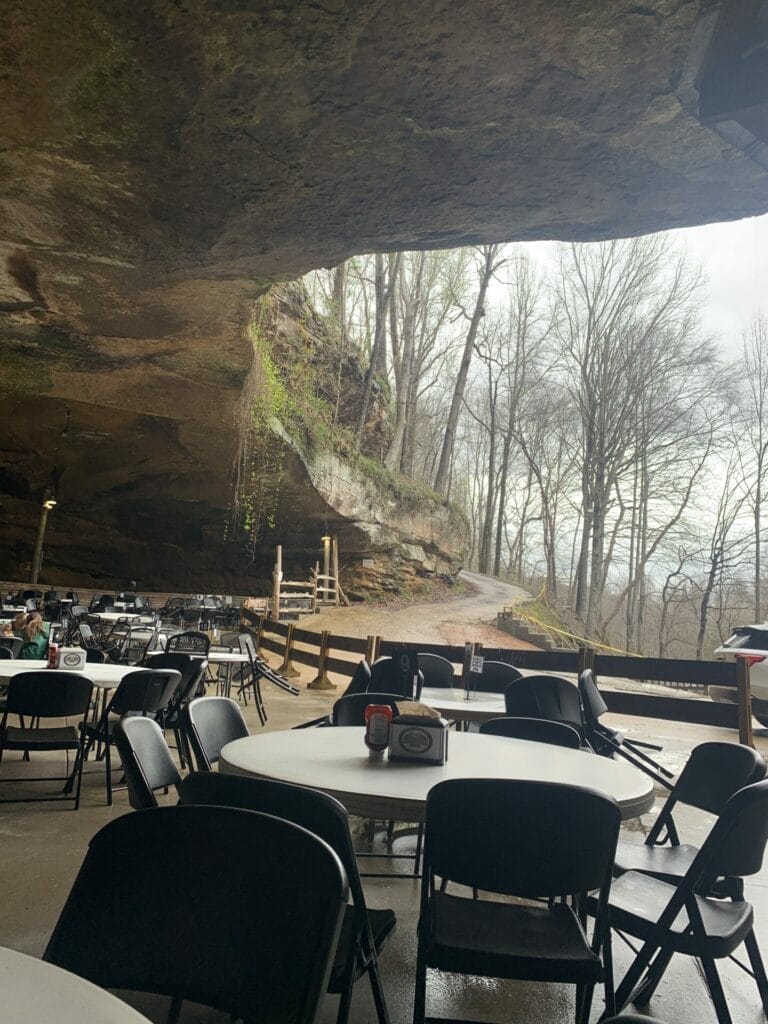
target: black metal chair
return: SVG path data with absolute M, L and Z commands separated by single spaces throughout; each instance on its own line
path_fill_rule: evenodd
M 153 719 L 141 716 L 127 716 L 114 724 L 112 736 L 120 757 L 126 780 L 130 804 L 135 809 L 139 810 L 158 806 L 155 790 L 178 786 L 181 777 L 161 729 Z
M 210 638 L 198 630 L 191 630 L 173 635 L 167 641 L 165 650 L 167 654 L 180 653 L 203 658 L 207 658 L 210 645 Z
M 767 773 L 765 759 L 753 749 L 736 743 L 706 742 L 694 748 L 674 787 L 669 794 L 643 844 L 619 841 L 613 875 L 617 876 L 629 871 L 638 871 L 675 884 L 687 873 L 699 851 L 698 847 L 681 843 L 674 819 L 674 811 L 678 804 L 695 808 L 716 815 L 721 814 L 730 798 L 740 789 L 763 779 Z M 732 879 L 727 883 L 728 893 L 740 898 L 742 894 L 740 880 Z
M 451 688 L 456 685 L 456 681 L 453 666 L 447 659 L 435 654 L 418 652 L 418 659 L 419 670 L 422 674 L 424 687 L 433 688 Z
M 370 665 L 364 658 L 358 664 L 342 696 L 345 697 L 366 692 L 370 683 L 371 675 Z M 292 727 L 296 729 L 331 726 L 331 715 L 324 715 Z
M 673 773 L 645 753 L 646 750 L 661 751 L 661 746 L 643 741 L 629 739 L 618 730 L 601 723 L 600 718 L 609 710 L 597 686 L 593 671 L 589 668 L 579 674 L 578 683 L 583 713 L 585 740 L 592 750 L 599 755 L 613 757 L 616 752 L 663 787 L 669 788 L 674 777 Z
M 426 804 L 424 866 L 422 878 L 413 1024 L 425 1022 L 427 969 L 431 968 L 462 974 L 575 984 L 576 988 L 576 1022 L 582 1024 L 588 1020 L 594 984 L 603 983 L 607 1012 L 614 1013 L 609 922 L 606 914 L 613 859 L 621 818 L 619 806 L 607 796 L 579 787 L 539 782 L 484 779 L 456 779 L 439 783 L 429 792 Z M 462 897 L 439 889 L 436 877 L 485 892 L 540 902 L 514 903 Z M 589 891 L 599 891 L 599 909 L 591 940 L 586 935 L 586 898 Z
M 482 722 L 478 730 L 481 734 L 520 739 L 550 744 L 572 749 L 580 749 L 581 739 L 576 729 L 565 723 L 533 718 L 509 717 L 500 717 Z
M 249 730 L 238 705 L 233 699 L 222 697 L 204 697 L 193 700 L 182 709 L 181 717 L 182 727 L 193 756 L 198 771 L 212 771 L 213 765 L 218 762 L 222 748 L 229 742 L 250 735 Z
M 531 675 L 510 683 L 504 690 L 505 707 L 507 716 L 536 718 L 565 723 L 577 730 L 583 745 L 585 741 L 581 703 L 578 688 L 566 680 L 553 675 Z
M 9 657 L 14 658 L 18 658 L 19 654 L 24 643 L 23 638 L 14 636 L 0 636 L 0 649 L 4 648 L 10 651 Z
M 253 638 L 248 634 L 239 634 L 237 639 L 240 653 L 248 657 L 248 663 L 240 668 L 234 675 L 235 681 L 239 684 L 237 694 L 242 697 L 247 705 L 248 691 L 251 691 L 258 716 L 262 725 L 266 724 L 267 716 L 260 685 L 261 674 L 256 666 L 257 654 Z
M 522 678 L 522 673 L 508 663 L 486 659 L 483 664 L 482 673 L 473 675 L 472 680 L 472 685 L 475 690 L 485 692 L 503 693 L 508 685 L 512 682 Z
M 238 636 L 238 641 L 241 646 L 241 650 L 247 650 L 250 656 L 251 662 L 260 679 L 265 679 L 277 687 L 295 696 L 299 695 L 300 689 L 274 669 L 258 654 L 252 634 L 245 633 Z
M 361 726 L 365 724 L 365 708 L 371 704 L 381 704 L 388 705 L 392 710 L 394 716 L 398 715 L 397 702 L 403 700 L 402 695 L 378 692 L 365 692 L 367 693 L 345 695 L 337 699 L 333 705 L 331 713 L 331 725 L 336 726 Z
M 235 775 L 204 772 L 188 775 L 179 786 L 180 803 L 185 804 L 211 804 L 243 808 L 284 818 L 320 837 L 338 854 L 348 876 L 352 902 L 347 908 L 327 991 L 341 995 L 336 1024 L 344 1024 L 348 1019 L 354 983 L 364 974 L 368 975 L 376 1008 L 379 1024 L 388 1024 L 389 1020 L 378 963 L 380 951 L 396 928 L 396 918 L 393 910 L 367 909 L 349 828 L 348 813 L 337 800 L 321 792 L 274 781 Z
M 85 759 L 95 744 L 104 744 L 104 750 L 107 803 L 112 806 L 111 749 L 114 724 L 120 717 L 132 713 L 145 715 L 158 713 L 167 707 L 181 680 L 180 672 L 167 669 L 139 669 L 124 676 L 96 724 L 86 725 L 87 742 L 85 749 Z
M 111 822 L 95 835 L 42 958 L 101 987 L 156 993 L 173 999 L 171 1018 L 176 1021 L 182 1000 L 197 1002 L 248 1022 L 314 1022 L 327 985 L 350 890 L 339 857 L 320 838 L 283 819 L 231 807 L 173 806 L 133 812 Z
M 16 750 L 27 753 L 37 751 L 74 751 L 75 759 L 72 771 L 66 776 L 2 781 L 67 781 L 64 797 L 74 788 L 75 810 L 79 809 L 83 765 L 86 721 L 89 712 L 93 686 L 91 680 L 75 673 L 42 670 L 18 673 L 11 678 L 0 725 L 0 762 L 5 751 Z M 28 716 L 32 721 L 49 718 L 73 718 L 81 720 L 76 725 L 39 726 L 32 728 L 8 726 L 8 715 L 19 715 L 21 722 Z M 1 802 L 20 802 L 17 800 L 2 800 Z
M 377 692 L 386 692 L 392 694 L 399 694 L 401 699 L 410 700 L 419 700 L 424 683 L 424 677 L 419 668 L 414 678 L 403 672 L 395 658 L 386 656 L 378 659 L 371 665 L 371 676 L 369 687 Z
M 0 646 L 0 660 L 11 660 L 15 657 L 12 651 L 9 647 L 4 646 Z
M 86 648 L 86 663 L 103 664 L 107 662 L 107 654 L 103 651 L 95 647 L 90 648 Z
M 730 901 L 703 895 L 712 891 L 718 880 L 752 875 L 760 870 L 768 837 L 768 780 L 745 787 L 731 797 L 682 880 L 677 885 L 631 870 L 615 880 L 609 900 L 611 926 L 620 932 L 639 938 L 643 945 L 616 991 L 616 1005 L 619 1011 L 631 1002 L 646 1005 L 657 988 L 675 952 L 700 959 L 719 1024 L 731 1024 L 732 1020 L 714 961 L 728 957 L 753 976 L 757 985 L 764 1012 L 768 1016 L 768 980 L 753 928 L 754 911 L 751 904 L 743 899 Z M 744 943 L 752 970 L 748 970 L 732 954 Z

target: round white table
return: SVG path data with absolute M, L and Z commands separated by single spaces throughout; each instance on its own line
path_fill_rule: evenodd
M 474 691 L 467 700 L 464 689 L 452 688 L 435 688 L 423 687 L 420 700 L 434 709 L 447 719 L 466 721 L 483 721 L 506 715 L 504 696 L 502 693 Z
M 83 1024 L 86 1020 L 103 1024 L 149 1024 L 148 1019 L 108 992 L 78 976 L 46 962 L 0 946 L 0 992 L 2 996 L 2 1019 L 17 1024 Z
M 471 733 L 450 733 L 445 766 L 371 759 L 364 744 L 364 729 L 356 726 L 269 732 L 239 739 L 227 744 L 221 752 L 220 770 L 237 774 L 252 775 L 319 789 L 336 797 L 352 815 L 417 822 L 424 821 L 426 795 L 435 784 L 451 778 L 493 778 L 567 783 L 592 788 L 615 798 L 625 819 L 638 817 L 655 803 L 652 780 L 629 765 L 588 753 L 533 742 Z

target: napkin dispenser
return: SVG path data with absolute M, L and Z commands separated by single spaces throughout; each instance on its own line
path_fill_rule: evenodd
M 443 764 L 447 761 L 448 749 L 449 723 L 443 718 L 412 714 L 401 714 L 392 721 L 390 734 L 389 759 L 393 761 L 410 761 L 437 764 Z
M 79 647 L 60 647 L 58 654 L 58 660 L 57 667 L 69 671 L 84 671 L 86 667 L 86 651 Z

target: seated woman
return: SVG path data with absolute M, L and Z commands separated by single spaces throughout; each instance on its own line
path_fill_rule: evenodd
M 5 624 L 2 632 L 4 636 L 12 636 L 17 635 L 19 630 L 20 630 L 25 626 L 28 614 L 25 612 L 19 612 L 12 621 Z
M 48 645 L 48 626 L 44 623 L 40 612 L 32 612 L 25 617 L 25 621 L 21 627 L 14 630 L 14 635 L 22 638 L 24 642 L 18 656 L 19 659 L 34 659 L 41 660 L 46 658 Z

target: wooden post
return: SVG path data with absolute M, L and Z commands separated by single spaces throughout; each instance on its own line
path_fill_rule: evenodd
M 754 748 L 752 724 L 751 690 L 749 672 L 749 666 L 746 658 L 736 658 L 737 691 L 737 708 L 739 735 L 739 742 Z
M 318 690 L 323 690 L 336 689 L 336 685 L 328 678 L 326 665 L 330 644 L 330 631 L 322 631 L 321 635 L 319 656 L 318 675 L 307 685 L 307 689 Z
M 373 654 L 373 660 L 371 664 L 380 657 L 381 646 L 382 642 L 382 637 L 377 635 L 374 637 Z
M 311 609 L 312 613 L 318 613 L 318 588 L 319 566 L 319 561 L 315 562 L 313 582 L 314 583 Z
M 273 584 L 272 613 L 275 621 L 280 621 L 280 595 L 282 575 L 282 545 L 276 545 L 276 559 L 273 574 Z
M 287 678 L 297 678 L 300 674 L 291 662 L 294 640 L 295 624 L 290 624 L 287 630 L 287 634 L 285 639 L 284 660 L 277 670 L 277 672 Z
M 375 647 L 376 637 L 373 635 L 367 635 L 366 646 L 365 659 L 370 666 L 375 659 Z
M 588 669 L 594 670 L 595 658 L 595 654 L 594 650 L 588 647 L 580 646 L 578 649 L 578 665 L 577 672 L 580 673 Z
M 338 537 L 334 536 L 332 540 L 332 572 L 334 580 L 334 602 L 335 606 L 339 606 L 340 602 L 339 567 Z
M 259 652 L 261 645 L 267 617 L 266 611 L 265 614 L 258 617 L 256 630 L 250 630 L 254 640 L 254 648 L 257 654 Z

